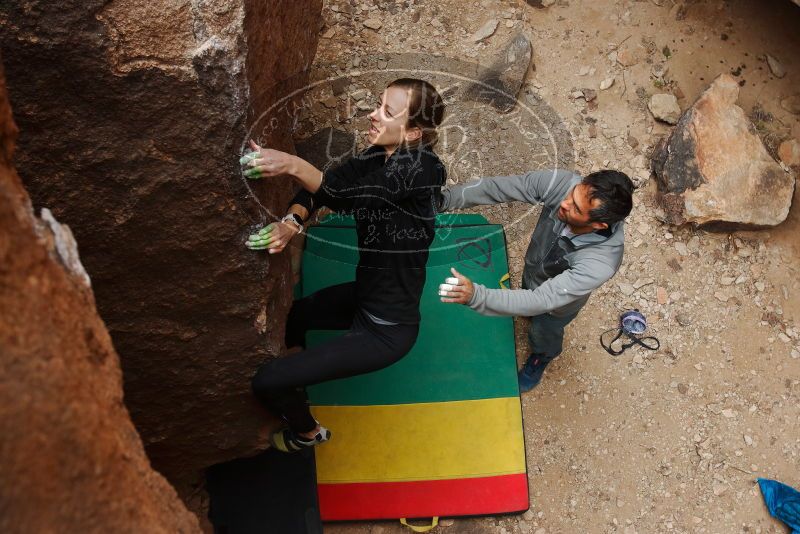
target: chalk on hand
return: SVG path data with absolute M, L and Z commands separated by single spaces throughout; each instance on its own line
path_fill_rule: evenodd
M 440 284 L 439 289 L 441 291 L 450 291 L 452 290 L 454 286 L 451 284 L 446 283 L 444 284 Z
M 446 277 L 445 283 L 453 285 L 459 285 L 459 279 L 455 277 L 448 277 L 447 279 Z
M 447 297 L 449 296 L 447 291 L 440 290 L 439 293 L 439 295 L 443 297 Z
M 246 165 L 258 158 L 258 152 L 249 152 L 251 153 L 247 153 L 242 157 L 241 157 L 239 161 L 241 165 Z

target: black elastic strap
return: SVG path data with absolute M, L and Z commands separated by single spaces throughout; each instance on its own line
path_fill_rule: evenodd
M 616 329 L 611 329 L 607 330 L 600 335 L 600 342 L 602 347 L 612 356 L 617 356 L 621 354 L 626 350 L 634 345 L 638 345 L 649 350 L 654 351 L 660 349 L 660 343 L 658 339 L 652 336 L 640 338 L 628 332 L 621 328 L 616 330 L 616 335 L 607 346 L 604 340 L 604 336 L 610 332 L 612 332 Z M 630 343 L 622 343 L 619 350 L 613 349 L 612 346 L 615 342 L 621 338 L 624 333 L 631 341 Z M 655 344 L 648 344 L 644 342 L 651 339 Z

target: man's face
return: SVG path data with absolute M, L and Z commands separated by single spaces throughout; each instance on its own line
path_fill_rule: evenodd
M 558 219 L 568 224 L 574 229 L 601 230 L 608 226 L 604 223 L 590 222 L 590 211 L 595 208 L 599 207 L 602 202 L 598 199 L 590 200 L 590 186 L 581 183 L 574 186 L 562 201 L 557 212 Z

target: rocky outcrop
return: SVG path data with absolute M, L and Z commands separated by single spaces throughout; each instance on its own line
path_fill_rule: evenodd
M 138 435 L 124 406 L 119 361 L 105 326 L 96 311 L 93 296 L 68 227 L 59 224 L 49 213 L 37 221 L 27 194 L 11 164 L 16 134 L 0 65 L 0 289 L 0 460 L 0 532 L 11 534 L 41 532 L 200 533 L 198 520 L 186 509 L 165 479 L 151 468 Z
M 751 123 L 736 103 L 739 87 L 735 79 L 728 75 L 721 75 L 681 117 L 672 134 L 655 148 L 652 164 L 659 188 L 659 198 L 669 221 L 674 224 L 693 223 L 711 229 L 756 228 L 777 225 L 787 217 L 791 203 L 795 185 L 795 179 L 770 157 Z
M 248 136 L 277 149 L 292 150 L 291 126 L 300 98 L 282 101 L 282 97 L 305 84 L 303 71 L 314 59 L 322 0 L 229 2 L 224 0 L 70 0 L 56 3 L 7 2 L 0 4 L 0 45 L 5 51 L 10 95 L 22 132 L 17 165 L 36 206 L 49 206 L 58 220 L 68 223 L 81 245 L 82 259 L 92 279 L 99 310 L 107 324 L 122 362 L 126 402 L 155 467 L 175 481 L 206 466 L 261 448 L 265 414 L 251 399 L 248 380 L 261 360 L 282 353 L 283 322 L 292 298 L 289 255 L 270 256 L 249 251 L 242 245 L 249 231 L 281 214 L 293 192 L 288 180 L 246 184 L 237 161 Z

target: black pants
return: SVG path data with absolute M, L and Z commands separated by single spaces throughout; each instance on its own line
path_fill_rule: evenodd
M 355 283 L 346 283 L 323 289 L 294 303 L 288 316 L 285 341 L 287 347 L 300 346 L 305 347 L 305 335 L 308 330 L 325 329 L 350 329 L 342 336 L 282 358 L 272 359 L 261 365 L 252 381 L 253 392 L 266 408 L 278 416 L 283 417 L 294 432 L 310 432 L 317 424 L 310 412 L 305 387 L 330 380 L 353 376 L 378 370 L 393 364 L 409 352 L 416 340 L 419 326 L 415 324 L 380 325 L 371 320 L 356 304 Z

